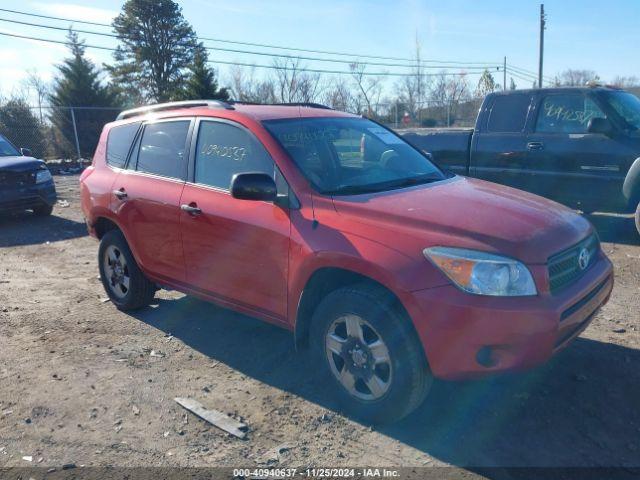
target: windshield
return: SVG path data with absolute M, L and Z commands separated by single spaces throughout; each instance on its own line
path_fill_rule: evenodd
M 0 136 L 0 157 L 13 156 L 19 156 L 20 154 L 15 147 L 8 142 L 4 137 Z
M 387 190 L 445 179 L 444 174 L 424 156 L 395 134 L 372 121 L 360 118 L 333 118 L 306 118 L 263 121 L 265 128 L 276 138 L 289 154 L 305 176 L 319 192 L 326 194 L 343 195 Z
M 616 112 L 629 126 L 633 130 L 640 130 L 640 99 L 631 93 L 625 92 L 612 92 L 607 94 L 607 98 L 611 106 Z

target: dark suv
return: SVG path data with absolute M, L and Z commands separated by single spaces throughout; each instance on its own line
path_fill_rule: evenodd
M 29 210 L 40 216 L 46 216 L 51 214 L 56 200 L 56 191 L 52 176 L 44 161 L 31 157 L 31 152 L 27 149 L 18 149 L 0 134 L 0 213 L 11 213 Z

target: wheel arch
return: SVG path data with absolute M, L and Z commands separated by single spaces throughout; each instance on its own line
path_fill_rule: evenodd
M 117 223 L 113 219 L 103 216 L 97 217 L 92 226 L 95 232 L 97 239 L 101 240 L 108 231 L 114 230 L 118 230 L 124 233 Z
M 315 270 L 308 278 L 300 294 L 295 317 L 294 338 L 296 350 L 307 348 L 312 316 L 316 308 L 325 296 L 336 290 L 350 285 L 365 284 L 378 288 L 392 299 L 393 304 L 407 319 L 418 338 L 412 318 L 399 296 L 388 286 L 376 279 L 360 272 L 342 267 L 330 266 L 324 266 Z
M 97 239 L 101 240 L 107 232 L 114 230 L 120 231 L 124 237 L 138 266 L 147 274 L 146 270 L 141 263 L 136 246 L 131 242 L 127 231 L 113 216 L 106 214 L 100 214 L 95 216 L 91 227 L 95 233 Z

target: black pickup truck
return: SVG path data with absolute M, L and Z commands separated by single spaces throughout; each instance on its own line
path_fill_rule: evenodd
M 478 115 L 475 129 L 449 129 L 406 132 L 402 135 L 416 147 L 431 154 L 437 164 L 456 173 L 488 180 L 535 193 L 555 200 L 588 213 L 595 211 L 636 213 L 636 227 L 640 230 L 640 99 L 626 91 L 605 87 L 570 87 L 507 91 L 489 94 L 485 99 Z

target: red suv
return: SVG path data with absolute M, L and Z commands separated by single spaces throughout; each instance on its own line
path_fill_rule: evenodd
M 596 312 L 609 298 L 613 285 L 612 268 L 589 221 L 557 203 L 518 190 L 447 173 L 390 130 L 370 120 L 311 104 L 269 106 L 209 101 L 193 101 L 159 105 L 123 112 L 117 121 L 105 127 L 91 166 L 81 176 L 82 205 L 90 233 L 100 239 L 99 269 L 106 292 L 118 309 L 129 310 L 148 306 L 158 288 L 169 287 L 293 330 L 296 344 L 309 346 L 347 411 L 367 421 L 389 421 L 402 417 L 422 403 L 433 378 L 462 379 L 531 367 L 544 362 L 584 330 Z

